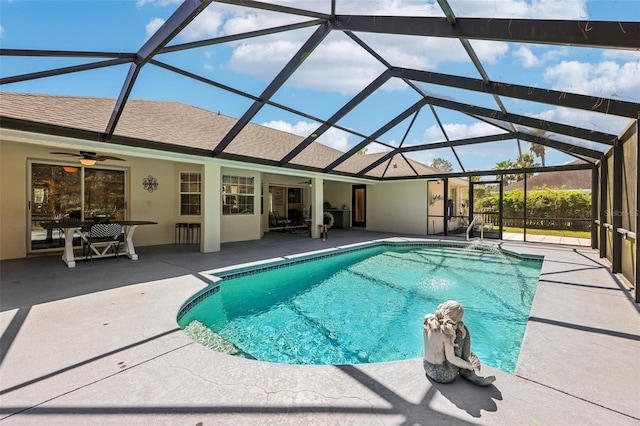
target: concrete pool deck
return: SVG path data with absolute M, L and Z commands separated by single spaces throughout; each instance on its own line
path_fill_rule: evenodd
M 497 381 L 488 388 L 477 388 L 460 379 L 448 386 L 429 382 L 422 371 L 421 359 L 355 366 L 296 366 L 258 362 L 214 352 L 195 343 L 176 326 L 176 312 L 185 300 L 206 285 L 198 272 L 236 264 L 394 236 L 371 232 L 334 230 L 325 242 L 299 235 L 269 233 L 260 241 L 224 244 L 219 253 L 200 254 L 195 246 L 140 247 L 138 261 L 107 259 L 81 263 L 68 270 L 57 255 L 0 262 L 0 324 L 2 333 L 0 367 L 0 424 L 191 425 L 287 424 L 430 425 L 484 424 L 491 425 L 637 425 L 640 421 L 640 372 L 636 366 L 640 345 L 640 312 L 624 283 L 611 273 L 595 249 L 506 241 L 494 243 L 516 252 L 546 255 L 515 375 L 483 366 L 484 373 L 497 375 Z

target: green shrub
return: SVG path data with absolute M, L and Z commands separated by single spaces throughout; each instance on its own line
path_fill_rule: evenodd
M 541 189 L 527 192 L 527 227 L 542 229 L 562 229 L 586 231 L 590 229 L 591 209 L 591 193 L 577 190 Z M 506 226 L 523 227 L 522 219 L 524 215 L 524 191 L 520 189 L 504 192 L 503 197 L 503 215 Z M 475 211 L 498 211 L 499 195 L 493 195 L 475 201 Z

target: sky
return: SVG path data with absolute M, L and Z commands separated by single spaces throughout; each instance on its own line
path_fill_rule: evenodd
M 180 5 L 178 0 L 73 0 L 0 0 L 0 46 L 9 49 L 39 49 L 135 53 Z M 640 102 L 640 52 L 471 40 L 472 46 L 491 80 L 636 102 Z M 384 66 L 342 32 L 332 31 L 271 100 L 325 120 L 384 71 Z M 317 27 L 309 28 L 156 56 L 158 60 L 253 95 L 259 95 Z M 563 19 L 589 21 L 640 21 L 639 0 L 449 0 L 456 17 Z M 392 65 L 476 78 L 481 78 L 458 40 L 356 33 Z M 175 101 L 239 118 L 253 101 L 186 78 L 152 65 L 144 66 L 129 98 Z M 391 79 L 337 124 L 354 131 L 356 135 L 333 128 L 316 141 L 344 152 L 362 140 L 360 135 L 369 135 L 419 99 L 419 95 L 399 79 Z M 305 21 L 309 18 L 213 3 L 168 45 L 184 43 Z M 3 85 L 1 91 L 40 93 L 118 98 L 129 65 L 113 67 Z M 508 112 L 619 134 L 630 121 L 619 118 L 501 97 Z M 427 164 L 442 157 L 454 165 L 454 171 L 493 169 L 497 161 L 517 159 L 518 151 L 515 140 L 456 148 L 462 167 L 450 149 L 432 150 L 408 155 Z M 337 0 L 337 14 L 444 16 L 436 0 Z M 411 118 L 377 139 L 391 146 L 421 144 L 446 140 L 431 110 L 424 107 L 410 127 Z M 5 77 L 95 61 L 92 59 L 21 57 L 0 56 L 0 76 Z M 320 126 L 317 121 L 267 105 L 251 121 L 306 137 Z M 495 127 L 454 111 L 433 107 L 450 140 L 500 133 Z M 426 93 L 498 110 L 494 97 L 420 83 Z M 330 13 L 330 0 L 280 0 L 273 3 Z M 546 165 L 563 164 L 576 158 L 547 148 Z M 367 153 L 389 150 L 380 144 L 369 145 Z M 529 152 L 529 144 L 522 141 L 522 151 Z

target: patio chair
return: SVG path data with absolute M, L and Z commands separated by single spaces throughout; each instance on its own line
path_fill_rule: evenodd
M 282 226 L 282 232 L 285 232 L 291 224 L 291 220 L 281 217 L 278 211 L 273 211 L 272 213 L 276 226 Z
M 93 256 L 99 257 L 103 257 L 107 255 L 109 251 L 113 251 L 115 257 L 119 259 L 119 245 L 122 240 L 123 242 L 122 225 L 118 223 L 97 223 L 90 226 L 84 242 L 84 247 L 85 257 L 93 261 Z

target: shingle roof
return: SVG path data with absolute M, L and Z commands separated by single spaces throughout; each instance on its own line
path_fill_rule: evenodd
M 130 99 L 124 109 L 114 136 L 212 151 L 234 125 L 237 119 L 195 107 L 175 102 Z M 115 105 L 116 99 L 104 98 L 0 92 L 0 118 L 11 118 L 36 123 L 42 123 L 64 128 L 98 132 L 104 132 Z M 249 123 L 223 152 L 234 155 L 278 161 L 305 139 L 299 136 L 260 125 Z M 322 169 L 340 157 L 343 152 L 319 143 L 312 143 L 293 159 L 291 163 L 316 169 Z M 365 176 L 374 177 L 389 176 L 411 176 L 416 174 L 401 156 L 396 156 L 390 162 L 398 167 L 387 167 L 388 161 L 368 172 Z M 335 169 L 340 172 L 355 174 L 381 157 L 383 153 L 353 156 Z M 439 171 L 409 159 L 417 173 L 433 173 Z
M 591 190 L 592 182 L 592 174 L 591 170 L 566 170 L 564 171 L 557 171 L 540 173 L 527 179 L 527 190 L 546 188 L 573 190 Z M 504 188 L 505 191 L 516 189 L 524 189 L 524 181 L 520 181 L 509 185 Z M 586 162 L 577 160 L 569 164 L 583 164 Z

